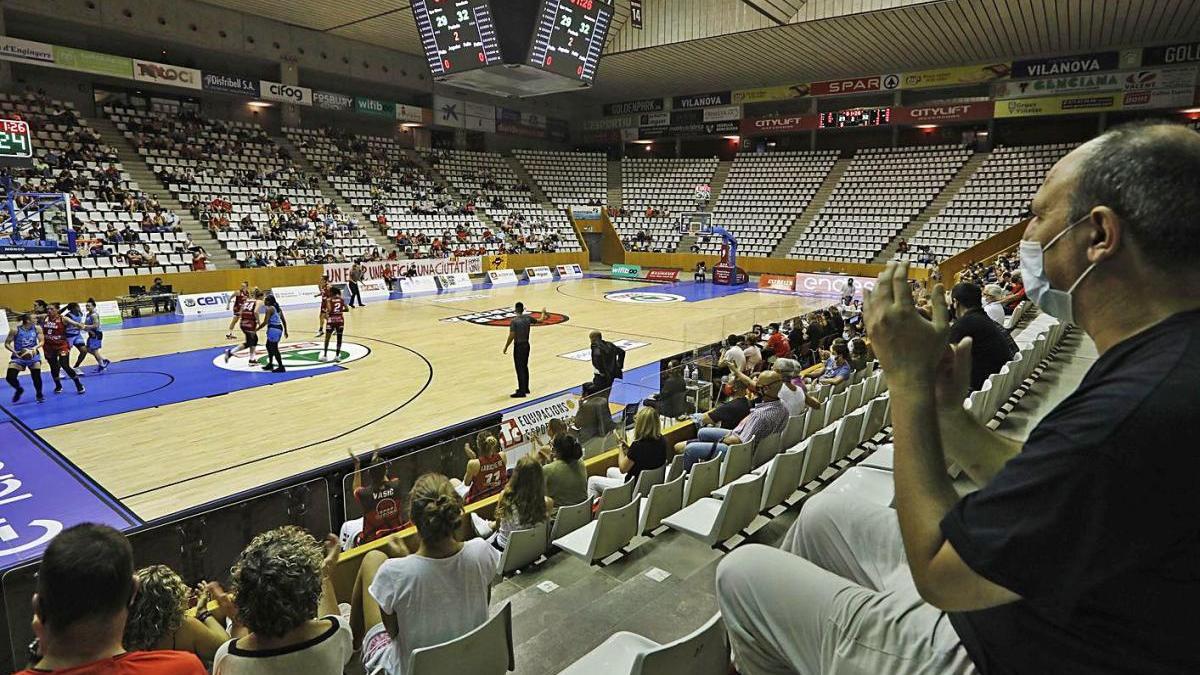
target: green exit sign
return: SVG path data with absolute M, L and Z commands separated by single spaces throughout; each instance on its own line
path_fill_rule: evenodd
M 22 120 L 0 119 L 0 158 L 30 158 L 32 154 L 32 139 L 29 124 Z

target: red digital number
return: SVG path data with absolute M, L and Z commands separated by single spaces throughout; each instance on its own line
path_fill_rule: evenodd
M 444 59 L 443 62 L 443 68 L 448 71 L 451 70 L 452 66 L 451 61 L 448 59 Z
M 584 70 L 582 65 L 578 66 L 577 67 L 576 72 L 578 76 L 582 77 Z
M 572 4 L 589 11 L 593 9 L 593 0 L 571 0 Z
M 547 55 L 545 59 L 545 66 L 549 66 L 553 63 L 551 55 Z
M 480 63 L 483 63 L 487 60 L 483 51 L 477 53 L 477 58 Z

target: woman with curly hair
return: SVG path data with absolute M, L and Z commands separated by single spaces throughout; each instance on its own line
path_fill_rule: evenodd
M 211 663 L 219 647 L 231 638 L 224 628 L 225 620 L 233 608 L 231 599 L 218 584 L 201 584 L 196 603 L 198 610 L 195 617 L 184 614 L 189 602 L 189 590 L 177 573 L 165 565 L 153 565 L 139 570 L 135 573 L 138 584 L 138 591 L 126 622 L 123 643 L 127 651 L 179 650 L 195 653 L 206 665 Z M 217 600 L 218 608 L 214 611 L 208 611 L 209 599 Z
M 231 571 L 235 601 L 234 632 L 243 636 L 225 643 L 218 649 L 213 666 L 213 675 L 291 675 L 295 673 L 340 674 L 353 653 L 351 628 L 339 613 L 332 580 L 339 553 L 336 536 L 328 534 L 324 550 L 313 536 L 296 526 L 286 526 L 257 535 L 240 555 Z
M 542 466 L 534 455 L 527 455 L 519 459 L 512 475 L 502 491 L 495 508 L 495 519 L 489 523 L 472 512 L 472 521 L 477 534 L 502 552 L 507 546 L 511 533 L 517 530 L 528 529 L 539 523 L 544 523 L 553 511 L 554 503 L 545 493 L 545 483 Z
M 464 543 L 455 538 L 463 519 L 463 500 L 445 476 L 431 473 L 419 477 L 410 491 L 410 516 L 416 525 L 421 543 L 415 554 L 392 560 L 378 550 L 368 552 L 363 558 L 353 593 L 352 622 L 356 639 L 361 637 L 362 661 L 367 674 L 381 668 L 386 675 L 402 675 L 409 671 L 409 660 L 413 650 L 461 637 L 487 621 L 491 582 L 495 579 L 500 553 L 482 539 L 472 539 Z

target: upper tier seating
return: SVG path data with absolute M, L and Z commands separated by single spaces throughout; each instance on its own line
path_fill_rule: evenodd
M 964 147 L 949 145 L 915 147 L 862 149 L 858 151 L 827 202 L 820 210 L 812 225 L 796 243 L 788 257 L 813 260 L 833 260 L 851 262 L 869 262 L 930 203 L 960 169 L 971 153 Z
M 359 230 L 357 216 L 341 213 L 335 203 L 325 204 L 315 176 L 305 176 L 293 163 L 287 153 L 275 144 L 262 128 L 250 123 L 208 119 L 187 111 L 154 112 L 119 106 L 105 106 L 104 110 L 134 146 L 163 183 L 222 242 L 241 264 L 252 266 L 314 263 L 343 261 L 372 253 L 374 243 Z
M 1014 147 L 1002 147 L 995 149 L 950 202 L 909 241 L 909 258 L 916 259 L 926 246 L 936 259 L 944 260 L 1018 222 L 1023 211 L 1027 208 L 1049 169 L 1078 144 L 1060 143 L 1055 144 Z
M 738 251 L 746 255 L 769 256 L 789 229 L 793 222 L 806 208 L 838 158 L 838 152 L 833 149 L 813 152 L 794 151 L 763 153 L 739 153 L 734 159 L 713 211 L 712 224 L 726 229 L 738 239 Z M 719 254 L 722 243 L 720 237 L 704 237 L 698 244 L 699 253 Z
M 696 196 L 697 186 L 710 184 L 718 162 L 716 157 L 701 159 L 629 158 L 622 159 L 622 203 L 627 215 L 613 218 L 614 227 L 627 248 L 667 252 L 675 252 L 680 236 L 678 230 L 679 216 L 683 213 L 701 210 L 704 205 Z M 648 241 L 637 242 L 637 235 L 643 230 L 652 238 Z
M 550 201 L 560 207 L 586 205 L 590 203 L 603 204 L 607 201 L 607 171 L 606 156 L 602 153 L 547 151 L 516 149 L 514 154 Z
M 33 137 L 33 167 L 11 169 L 17 189 L 22 192 L 69 193 L 78 249 L 76 254 L 35 254 L 0 257 L 0 282 L 36 281 L 175 272 L 191 269 L 187 238 L 178 228 L 178 215 L 160 205 L 152 196 L 144 195 L 119 162 L 116 151 L 102 143 L 99 135 L 81 118 L 72 103 L 53 100 L 30 91 L 24 95 L 0 94 L 0 116 L 28 121 Z M 47 236 L 66 242 L 64 208 L 44 212 L 43 217 L 49 219 Z M 9 232 L 8 217 L 5 213 L 0 231 Z M 28 228 L 22 236 L 35 238 Z

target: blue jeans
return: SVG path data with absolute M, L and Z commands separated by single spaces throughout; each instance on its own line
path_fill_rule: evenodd
M 684 472 L 690 471 L 691 467 L 698 462 L 710 460 L 716 456 L 723 456 L 728 450 L 728 445 L 719 441 L 729 434 L 729 430 L 718 427 L 708 427 L 699 429 L 696 440 L 686 443 L 684 451 Z M 716 450 L 714 454 L 714 442 Z

